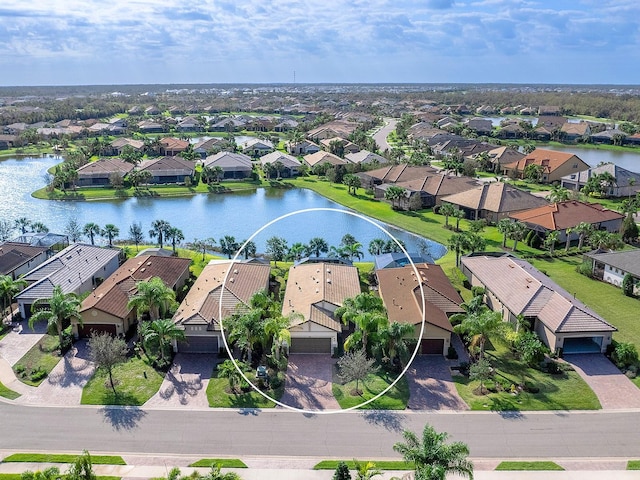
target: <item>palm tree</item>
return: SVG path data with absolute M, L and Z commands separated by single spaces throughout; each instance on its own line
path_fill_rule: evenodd
M 317 257 L 319 257 L 321 253 L 326 253 L 329 251 L 329 247 L 327 243 L 323 238 L 319 237 L 313 237 L 309 242 L 307 246 L 308 251 L 313 254 Z
M 394 363 L 397 359 L 402 363 L 406 357 L 408 352 L 407 340 L 413 336 L 415 327 L 408 323 L 393 322 L 379 329 L 378 336 L 378 340 L 377 344 L 381 353 L 388 358 L 391 363 Z
M 0 298 L 2 302 L 2 311 L 1 318 L 5 319 L 5 311 L 8 305 L 10 308 L 11 321 L 13 322 L 13 308 L 10 307 L 14 296 L 27 286 L 26 280 L 19 278 L 15 280 L 9 275 L 0 275 Z
M 456 208 L 453 204 L 448 203 L 444 203 L 439 207 L 439 212 L 440 214 L 445 216 L 445 228 L 449 228 L 449 217 L 455 214 Z
M 512 229 L 513 222 L 507 218 L 502 218 L 504 219 L 499 220 L 496 226 L 499 232 L 503 235 L 502 246 L 503 249 L 506 248 L 506 244 L 508 236 Z
M 566 201 L 570 199 L 570 193 L 568 189 L 559 185 L 553 185 L 550 193 L 546 198 L 549 202 L 554 203 L 562 202 Z
M 163 241 L 165 237 L 167 230 L 172 227 L 167 221 L 163 220 L 155 220 L 151 224 L 152 228 L 149 232 L 149 235 L 152 239 L 157 237 L 159 246 L 161 249 L 163 246 Z
M 349 259 L 353 261 L 354 257 L 358 259 L 363 259 L 364 255 L 361 249 L 362 245 L 358 242 L 350 244 L 348 244 L 342 247 L 343 251 L 347 254 Z
M 452 214 L 452 217 L 456 219 L 456 231 L 459 231 L 459 223 L 461 219 L 465 218 L 465 213 L 462 209 L 456 208 Z
M 307 250 L 306 246 L 300 242 L 295 242 L 297 243 L 292 244 L 287 254 L 287 258 L 292 261 L 299 261 L 303 256 Z
M 219 240 L 220 248 L 221 252 L 227 255 L 230 260 L 232 255 L 238 250 L 239 246 L 235 239 L 236 238 L 232 236 L 226 235 Z
M 579 237 L 578 245 L 578 249 L 582 249 L 585 239 L 594 231 L 594 227 L 592 224 L 585 222 L 581 222 L 572 230 L 577 233 L 578 233 Z
M 195 250 L 202 253 L 202 260 L 204 263 L 206 251 L 212 249 L 216 242 L 216 239 L 210 238 L 200 240 L 196 238 L 191 242 L 187 245 L 190 249 Z
M 453 329 L 458 333 L 464 334 L 474 342 L 479 347 L 479 357 L 483 358 L 485 344 L 488 338 L 493 335 L 501 336 L 509 324 L 504 322 L 500 312 L 490 310 L 486 308 L 477 313 L 467 315 L 462 322 Z
M 139 244 L 144 241 L 144 236 L 141 223 L 135 223 L 135 222 L 130 225 L 129 231 L 130 237 L 130 241 L 136 245 L 136 251 L 138 251 Z
M 513 248 L 513 252 L 517 252 L 517 243 L 525 238 L 526 234 L 527 234 L 528 228 L 523 222 L 517 221 L 512 223 L 511 229 L 509 233 L 509 238 L 514 241 Z
M 91 245 L 95 245 L 95 237 L 96 235 L 100 235 L 101 231 L 101 227 L 97 224 L 92 222 L 88 222 L 90 223 L 85 224 L 83 228 L 83 234 L 88 237 L 89 237 L 91 244 Z
M 31 221 L 27 218 L 25 217 L 21 217 L 15 220 L 15 224 L 16 228 L 20 229 L 21 233 L 25 234 L 31 225 Z
M 254 347 L 258 344 L 263 344 L 266 336 L 264 328 L 265 321 L 262 316 L 262 310 L 259 308 L 254 308 L 243 314 L 235 314 L 223 321 L 224 328 L 228 331 L 228 336 L 230 343 L 234 343 L 245 353 L 248 363 L 252 362 Z
M 249 259 L 251 257 L 255 257 L 255 256 L 257 252 L 257 247 L 255 242 L 250 240 L 245 240 L 241 242 L 242 248 L 242 252 L 245 260 Z
M 49 328 L 54 326 L 57 330 L 60 346 L 62 349 L 63 339 L 63 327 L 64 323 L 72 318 L 76 318 L 81 322 L 79 311 L 81 300 L 73 293 L 64 294 L 60 285 L 56 285 L 53 289 L 51 298 L 39 298 L 34 301 L 31 308 L 32 314 L 28 322 L 29 327 L 33 329 L 34 324 L 41 321 L 46 321 Z
M 559 231 L 555 230 L 548 232 L 546 238 L 545 236 L 544 244 L 549 250 L 549 254 L 553 255 L 556 243 L 557 243 L 559 236 Z
M 406 189 L 400 186 L 392 185 L 386 189 L 384 194 L 384 198 L 392 203 L 392 208 L 395 209 L 399 208 L 400 199 L 404 198 L 406 193 Z
M 459 266 L 460 262 L 460 257 L 462 252 L 469 249 L 470 243 L 469 245 L 468 237 L 466 233 L 454 233 L 449 239 L 448 243 L 448 247 L 455 252 L 456 260 L 456 266 Z
M 421 441 L 414 432 L 405 430 L 402 435 L 405 441 L 394 444 L 393 449 L 402 455 L 404 460 L 413 463 L 415 467 L 416 479 L 433 480 L 444 480 L 449 473 L 455 474 L 473 480 L 473 464 L 468 460 L 469 450 L 468 446 L 461 442 L 445 443 L 449 435 L 445 432 L 439 433 L 431 426 L 427 424 L 424 428 Z
M 49 232 L 49 228 L 42 222 L 33 222 L 31 225 L 31 229 L 33 232 L 40 233 L 47 233 Z
M 228 359 L 217 365 L 217 371 L 218 377 L 223 378 L 227 378 L 229 383 L 229 387 L 232 393 L 238 393 L 238 386 L 243 382 L 243 377 L 234 364 L 232 360 Z M 239 367 L 245 371 L 249 369 L 249 367 L 245 362 L 237 361 Z
M 380 329 L 388 324 L 385 308 L 381 298 L 368 293 L 360 293 L 356 297 L 344 299 L 342 306 L 335 310 L 334 315 L 346 325 L 350 322 L 354 324 L 356 329 L 345 341 L 345 349 L 350 350 L 360 343 L 366 353 L 369 346 L 369 337 Z
M 382 471 L 376 468 L 376 464 L 370 461 L 360 462 L 354 459 L 354 464 L 356 472 L 356 480 L 370 480 L 378 476 L 382 476 Z
M 377 255 L 381 255 L 383 252 L 386 244 L 385 240 L 378 238 L 374 238 L 376 239 L 371 240 L 369 244 L 368 251 L 370 254 L 375 256 Z
M 170 319 L 158 319 L 151 322 L 148 329 L 145 329 L 145 334 L 144 342 L 146 343 L 150 340 L 154 340 L 158 342 L 160 355 L 160 359 L 163 365 L 165 364 L 165 352 L 172 341 L 180 341 L 185 340 L 185 332 L 181 329 Z
M 119 228 L 112 224 L 106 224 L 104 230 L 101 231 L 101 236 L 106 237 L 108 240 L 109 247 L 112 247 L 112 243 L 113 239 L 117 237 L 119 234 Z
M 171 241 L 173 253 L 176 254 L 176 244 L 184 240 L 184 236 L 182 231 L 176 227 L 169 227 L 166 232 L 166 238 Z
M 131 309 L 136 308 L 138 319 L 140 319 L 144 313 L 149 313 L 150 320 L 156 320 L 165 314 L 175 303 L 175 293 L 171 288 L 167 287 L 159 277 L 154 277 L 147 281 L 141 281 L 136 283 L 137 292 L 131 296 L 127 304 L 127 308 Z

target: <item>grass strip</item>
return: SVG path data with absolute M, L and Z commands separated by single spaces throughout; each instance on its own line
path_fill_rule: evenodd
M 206 459 L 201 459 L 189 465 L 189 467 L 213 467 L 218 465 L 222 468 L 249 468 L 242 460 L 238 459 L 230 459 L 204 458 Z
M 563 471 L 564 468 L 552 461 L 503 461 L 494 469 L 497 471 Z
M 1 460 L 4 463 L 72 463 L 78 458 L 78 455 L 70 454 L 52 454 L 30 453 L 15 453 Z M 121 456 L 101 455 L 91 455 L 91 460 L 93 464 L 112 465 L 126 465 L 126 463 Z
M 640 460 L 629 460 L 627 464 L 626 470 L 640 470 Z
M 372 461 L 377 469 L 389 471 L 389 470 L 396 471 L 414 470 L 414 466 L 412 462 L 398 461 Z M 340 462 L 346 463 L 350 470 L 355 468 L 355 460 L 323 460 L 313 467 L 314 470 L 335 470 Z M 359 463 L 367 463 L 367 461 L 363 461 Z
M 20 394 L 10 389 L 0 382 L 0 396 L 9 399 L 13 400 L 21 396 L 20 395 Z

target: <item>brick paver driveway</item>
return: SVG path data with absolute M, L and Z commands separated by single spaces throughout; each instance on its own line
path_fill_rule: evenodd
M 45 405 L 80 405 L 83 388 L 95 372 L 95 364 L 89 360 L 88 345 L 88 340 L 79 340 L 54 368 L 46 379 L 35 389 L 30 393 L 21 397 L 17 400 L 19 403 Z
M 408 404 L 408 409 L 419 410 L 469 410 L 468 406 L 458 394 L 452 379 L 449 367 L 445 358 L 438 355 L 417 355 L 406 373 L 409 386 L 410 396 Z
M 336 362 L 330 355 L 318 354 L 290 354 L 286 376 L 285 391 L 281 399 L 282 404 L 308 410 L 339 410 L 340 406 L 332 393 L 332 382 L 333 366 Z
M 144 404 L 145 407 L 200 407 L 205 408 L 209 406 L 206 391 L 213 369 L 217 362 L 217 354 L 191 354 L 177 353 L 172 366 L 167 373 L 159 391 Z
M 26 321 L 22 321 L 0 341 L 0 355 L 12 366 L 16 364 L 44 335 L 46 331 L 46 323 L 42 322 L 34 325 L 33 330 L 28 327 Z
M 572 365 L 578 373 L 595 393 L 599 400 L 603 409 L 613 409 L 640 408 L 640 390 L 602 354 L 566 354 L 564 360 Z

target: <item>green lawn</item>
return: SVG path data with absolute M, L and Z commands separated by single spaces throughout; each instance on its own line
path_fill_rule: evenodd
M 332 388 L 333 394 L 342 409 L 353 407 L 372 398 L 381 392 L 391 384 L 398 375 L 382 371 L 375 374 L 370 374 L 363 382 L 359 382 L 359 389 L 363 391 L 362 395 L 352 395 L 356 385 L 355 381 L 343 384 L 337 376 L 337 370 L 334 369 Z M 360 408 L 363 409 L 398 410 L 405 410 L 409 397 L 409 389 L 406 377 L 402 377 L 398 383 L 388 392 L 378 399 Z
M 84 388 L 82 394 L 81 403 L 91 405 L 125 405 L 138 406 L 143 404 L 159 390 L 163 380 L 163 375 L 157 371 L 142 359 L 134 357 L 114 368 L 113 377 L 116 383 L 116 394 L 112 391 L 106 372 L 101 370 L 97 371 Z
M 396 470 L 394 471 L 414 470 L 414 466 L 412 462 L 398 461 L 377 461 L 371 460 L 372 463 L 374 463 L 376 468 L 382 470 Z M 345 462 L 350 469 L 356 469 L 354 460 L 324 460 L 314 465 L 313 470 L 335 470 L 340 462 Z M 364 460 L 359 463 L 366 463 L 370 460 Z
M 272 408 L 277 405 L 272 401 L 267 399 L 253 389 L 249 390 L 241 394 L 232 394 L 227 392 L 229 385 L 227 378 L 218 378 L 215 367 L 206 392 L 210 408 Z M 284 392 L 284 380 L 279 388 L 267 390 L 265 393 L 274 399 L 279 401 Z
M 629 470 L 640 470 L 640 460 L 630 460 L 627 462 L 627 466 L 626 469 Z
M 189 467 L 214 467 L 219 465 L 222 468 L 248 468 L 244 462 L 239 459 L 232 459 L 224 458 L 220 459 L 216 458 L 204 458 L 206 459 L 201 459 L 189 465 Z
M 498 471 L 562 471 L 565 469 L 554 462 L 548 461 L 503 461 L 494 469 Z
M 73 463 L 78 457 L 78 455 L 66 454 L 51 454 L 29 453 L 17 453 L 4 458 L 1 462 L 6 463 L 18 462 L 25 463 Z M 126 463 L 121 456 L 99 455 L 91 455 L 91 460 L 93 464 L 113 465 L 126 465 Z
M 20 394 L 8 388 L 3 384 L 0 381 L 0 396 L 6 398 L 10 399 L 12 400 L 17 398 L 20 397 Z
M 39 386 L 46 377 L 61 359 L 58 349 L 59 346 L 58 337 L 51 335 L 44 335 L 41 340 L 37 343 L 14 365 L 13 369 L 16 374 L 17 378 L 27 385 Z M 39 376 L 36 372 L 42 372 Z
M 476 395 L 473 391 L 479 387 L 479 381 L 472 381 L 462 375 L 454 375 L 453 379 L 459 394 L 472 410 L 502 411 L 579 410 L 593 410 L 602 408 L 596 396 L 587 385 L 575 371 L 569 371 L 554 376 L 529 367 L 522 362 L 514 358 L 505 345 L 496 344 L 496 346 L 487 345 L 486 357 L 491 363 L 495 371 L 495 378 L 509 384 L 519 385 L 523 382 L 538 389 L 537 393 L 523 391 L 515 395 L 508 391 L 494 392 L 482 395 Z M 490 380 L 485 383 L 485 387 L 492 387 L 494 382 Z

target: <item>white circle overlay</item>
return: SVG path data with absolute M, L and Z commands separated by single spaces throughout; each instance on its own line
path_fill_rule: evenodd
M 341 409 L 311 410 L 295 407 L 281 402 L 268 395 L 255 385 L 239 367 L 230 349 L 224 329 L 224 320 L 222 316 L 222 301 L 227 281 L 231 268 L 227 269 L 222 285 L 219 302 L 219 311 L 220 325 L 223 342 L 229 358 L 243 378 L 253 389 L 265 398 L 284 408 L 297 412 L 311 415 L 343 413 L 355 410 L 365 406 L 383 396 L 395 386 L 406 373 L 413 362 L 421 346 L 420 340 L 423 336 L 426 324 L 424 286 L 417 268 L 402 243 L 381 225 L 369 218 L 352 211 L 325 207 L 304 209 L 287 213 L 265 224 L 252 234 L 243 244 L 231 259 L 230 264 L 236 262 L 247 244 L 263 231 L 279 221 L 296 215 L 319 211 L 332 212 L 349 215 L 363 220 L 373 225 L 390 237 L 399 247 L 410 263 L 420 287 L 422 310 L 421 328 L 417 344 L 408 363 L 392 383 L 379 393 L 373 397 L 349 408 Z

